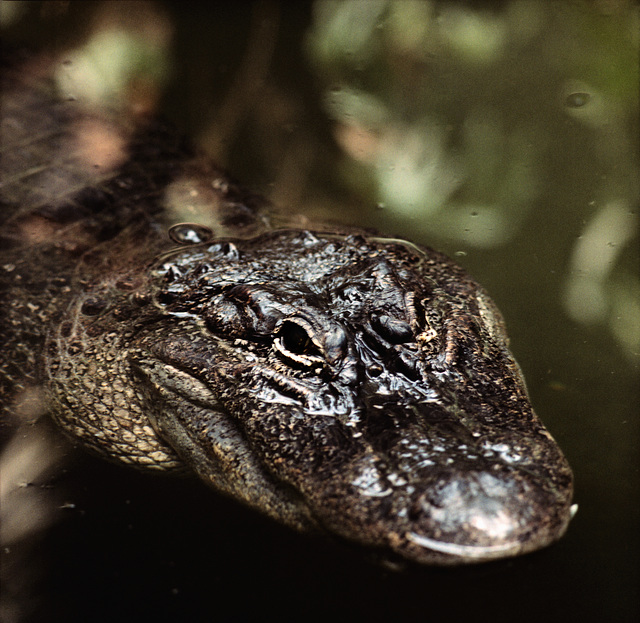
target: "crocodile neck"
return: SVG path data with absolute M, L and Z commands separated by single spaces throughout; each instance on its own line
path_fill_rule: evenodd
M 107 274 L 118 287 L 127 288 L 127 280 L 135 280 L 156 257 L 176 246 L 166 234 L 170 224 L 195 220 L 222 236 L 250 237 L 268 228 L 267 201 L 237 186 L 224 172 L 194 154 L 193 150 L 166 124 L 152 120 L 138 120 L 137 124 L 116 119 L 110 111 L 86 110 L 77 101 L 60 98 L 52 78 L 56 62 L 13 53 L 2 60 L 2 149 L 0 199 L 0 295 L 2 302 L 0 337 L 4 346 L 0 374 L 0 395 L 3 408 L 21 412 L 20 401 L 34 397 L 30 390 L 41 386 L 38 353 L 42 348 L 48 324 L 54 323 L 78 292 L 90 292 Z

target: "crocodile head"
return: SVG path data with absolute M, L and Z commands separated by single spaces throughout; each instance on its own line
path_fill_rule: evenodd
M 280 230 L 251 240 L 219 243 L 169 254 L 156 267 L 155 303 L 166 314 L 139 338 L 133 357 L 155 429 L 207 482 L 290 525 L 305 528 L 315 525 L 347 539 L 423 563 L 454 564 L 514 555 L 540 548 L 558 538 L 568 526 L 573 476 L 560 450 L 531 408 L 521 374 L 509 350 L 501 316 L 485 292 L 453 263 L 433 251 L 395 240 Z

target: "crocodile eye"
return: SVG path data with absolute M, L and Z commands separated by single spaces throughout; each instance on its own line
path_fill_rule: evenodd
M 324 358 L 320 349 L 314 342 L 310 334 L 311 327 L 302 319 L 289 319 L 284 321 L 276 328 L 276 337 L 274 341 L 274 345 L 277 351 L 290 360 L 308 367 L 314 366 L 324 363 Z
M 305 329 L 299 325 L 291 322 L 285 322 L 280 333 L 281 342 L 283 347 L 290 352 L 299 355 L 308 355 L 313 345 L 309 336 Z

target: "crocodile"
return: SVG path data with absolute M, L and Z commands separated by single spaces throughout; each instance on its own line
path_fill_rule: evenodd
M 162 121 L 144 119 L 134 124 L 85 106 L 58 88 L 52 77 L 62 61 L 21 56 L 2 63 L 0 295 L 0 395 L 6 432 L 30 408 L 50 418 L 75 444 L 115 461 L 150 470 L 193 472 L 213 488 L 297 530 L 326 533 L 390 560 L 439 565 L 474 563 L 518 555 L 545 547 L 563 536 L 571 517 L 573 476 L 564 455 L 531 406 L 522 374 L 509 349 L 503 318 L 485 290 L 451 259 L 427 247 L 359 228 L 297 225 L 272 218 L 273 209 L 265 199 L 243 189 Z

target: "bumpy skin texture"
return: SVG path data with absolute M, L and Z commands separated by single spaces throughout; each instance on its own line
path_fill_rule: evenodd
M 207 163 L 198 161 L 162 127 L 152 125 L 133 135 L 104 116 L 90 118 L 108 136 L 115 132 L 127 149 L 107 167 L 86 166 L 80 146 L 86 137 L 87 113 L 53 96 L 51 85 L 34 75 L 52 71 L 48 65 L 27 71 L 23 65 L 19 71 L 5 69 L 3 88 L 2 204 L 3 232 L 0 283 L 3 291 L 1 397 L 9 419 L 36 390 L 56 423 L 81 444 L 112 459 L 157 469 L 190 469 L 219 490 L 295 528 L 324 530 L 390 556 L 426 564 L 458 564 L 514 555 L 541 548 L 563 535 L 570 517 L 572 474 L 564 456 L 531 408 L 520 372 L 508 349 L 503 320 L 485 291 L 449 259 L 430 249 L 368 234 L 268 228 L 261 199 L 240 190 Z M 202 241 L 205 229 L 183 227 L 171 240 L 167 228 L 186 213 L 218 233 L 215 239 Z

